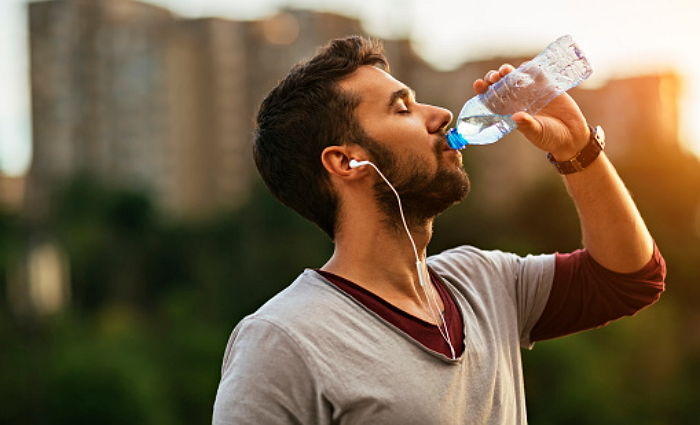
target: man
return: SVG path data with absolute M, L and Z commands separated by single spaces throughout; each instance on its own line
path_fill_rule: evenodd
M 435 216 L 468 194 L 469 180 L 462 168 L 461 153 L 446 146 L 445 131 L 453 118 L 449 110 L 417 102 L 411 89 L 391 76 L 379 45 L 356 36 L 332 41 L 311 60 L 294 67 L 262 103 L 258 116 L 254 152 L 259 171 L 273 195 L 324 230 L 335 241 L 334 255 L 319 270 L 305 270 L 296 281 L 235 327 L 225 352 L 221 380 L 214 408 L 214 424 L 525 424 L 526 419 L 520 347 L 531 347 L 533 342 L 599 326 L 654 302 L 664 289 L 665 265 L 638 211 L 605 154 L 600 152 L 600 131 L 591 131 L 574 100 L 564 93 L 534 117 L 522 111 L 511 116 L 528 140 L 551 156 L 564 172 L 577 154 L 581 164 L 563 178 L 579 213 L 585 249 L 568 254 L 522 256 L 462 246 L 428 258 L 429 283 L 421 287 L 411 240 L 404 231 L 396 197 L 377 170 L 397 189 L 418 257 L 424 259 Z M 474 90 L 480 94 L 514 68 L 505 64 L 474 83 Z M 352 161 L 370 161 L 378 167 L 364 166 Z

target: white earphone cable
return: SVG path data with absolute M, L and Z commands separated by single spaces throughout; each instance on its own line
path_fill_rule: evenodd
M 439 309 L 439 305 L 433 291 L 429 291 L 425 288 L 429 280 L 426 279 L 427 271 L 427 266 L 419 257 L 415 243 L 406 221 L 400 197 L 398 193 L 394 187 L 374 163 L 370 161 L 364 161 L 350 160 L 350 167 L 355 168 L 364 165 L 371 165 L 393 192 L 396 197 L 402 222 L 407 235 L 411 243 L 416 260 L 416 266 L 421 288 L 426 299 L 430 312 L 438 322 L 437 326 L 441 335 L 449 347 L 453 359 L 456 359 L 456 353 L 454 349 L 444 315 Z
M 358 164 L 365 163 L 372 166 L 391 189 L 396 197 L 399 209 L 400 214 L 404 228 L 408 236 L 412 246 L 416 260 L 420 262 L 420 260 L 415 243 L 410 232 L 403 212 L 402 203 L 399 194 L 390 182 L 378 168 L 375 164 L 369 161 L 363 161 Z

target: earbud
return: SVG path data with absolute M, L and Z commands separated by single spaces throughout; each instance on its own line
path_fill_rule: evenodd
M 357 168 L 362 166 L 367 165 L 371 162 L 367 161 L 359 161 L 355 159 L 351 159 L 349 163 L 349 167 L 352 169 Z

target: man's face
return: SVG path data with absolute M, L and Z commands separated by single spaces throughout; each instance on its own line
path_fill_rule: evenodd
M 355 116 L 364 133 L 364 140 L 357 142 L 368 150 L 373 161 L 394 185 L 401 196 L 409 221 L 419 224 L 437 215 L 448 207 L 464 198 L 469 191 L 469 180 L 462 167 L 461 153 L 448 147 L 444 135 L 445 128 L 452 121 L 452 114 L 446 109 L 416 102 L 414 94 L 411 89 L 384 71 L 370 66 L 363 66 L 339 84 L 340 88 L 359 97 L 360 101 L 355 111 Z M 375 186 L 377 198 L 388 216 L 393 216 L 396 209 L 396 201 L 393 194 L 383 181 L 379 181 Z

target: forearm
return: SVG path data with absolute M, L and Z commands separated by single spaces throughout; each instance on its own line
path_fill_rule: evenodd
M 653 241 L 630 195 L 607 157 L 602 153 L 584 170 L 564 176 L 567 188 L 575 203 L 580 218 L 584 246 L 595 260 L 606 269 L 621 273 L 636 272 L 650 261 L 653 251 Z M 543 151 L 551 153 L 556 161 L 566 161 L 574 156 L 589 143 L 591 134 L 585 118 L 575 101 L 568 94 L 562 93 L 534 116 L 522 111 L 511 116 L 516 123 L 520 132 L 534 145 Z M 490 71 L 483 80 L 478 80 L 473 84 L 477 93 L 483 93 L 487 88 L 512 71 L 512 66 L 504 65 L 497 71 Z
M 564 176 L 566 187 L 576 206 L 580 221 L 584 247 L 599 264 L 612 271 L 626 273 L 638 271 L 650 260 L 653 252 L 653 240 L 628 191 L 614 168 L 603 152 L 589 167 L 582 171 Z

